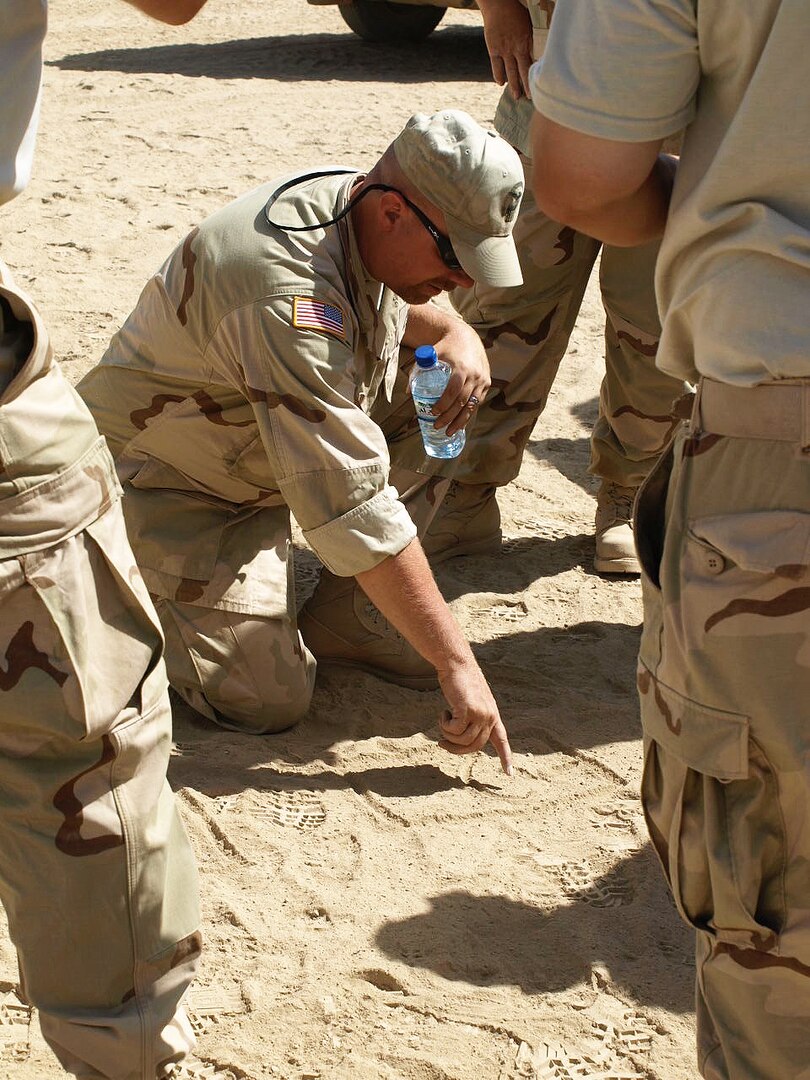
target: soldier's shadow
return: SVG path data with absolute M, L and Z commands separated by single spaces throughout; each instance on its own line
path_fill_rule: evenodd
M 473 555 L 454 558 L 434 567 L 434 574 L 445 599 L 451 601 L 463 595 L 475 593 L 506 595 L 519 595 L 532 586 L 535 582 L 554 577 L 574 568 L 580 568 L 587 574 L 593 574 L 594 539 L 592 532 L 579 532 L 574 534 L 556 535 L 553 530 L 545 535 L 540 535 L 546 526 L 538 520 L 537 533 L 506 539 L 497 551 L 484 555 Z
M 553 868 L 539 867 L 538 903 L 497 895 L 476 895 L 459 890 L 430 898 L 428 912 L 382 925 L 375 942 L 389 957 L 412 967 L 426 969 L 446 979 L 484 988 L 513 986 L 530 995 L 557 993 L 576 987 L 611 982 L 638 1004 L 686 1014 L 693 1010 L 693 933 L 679 921 L 650 844 L 615 865 L 606 873 L 590 881 L 587 866 L 573 860 Z
M 569 409 L 570 414 L 579 420 L 585 434 L 575 438 L 563 438 L 555 436 L 541 437 L 543 433 L 543 417 L 541 416 L 535 429 L 535 437 L 528 445 L 527 450 L 536 460 L 550 463 L 562 475 L 572 483 L 580 487 L 590 495 L 595 496 L 599 481 L 587 472 L 590 459 L 590 434 L 597 419 L 599 410 L 599 398 L 595 396 L 574 404 Z
M 128 74 L 179 74 L 184 76 L 229 79 L 266 79 L 276 81 L 322 82 L 326 81 L 420 83 L 429 82 L 491 80 L 491 72 L 481 27 L 456 25 L 437 29 L 427 40 L 417 44 L 369 45 L 350 32 L 269 36 L 210 43 L 190 43 L 132 48 L 119 48 L 67 55 L 47 62 L 61 69 L 92 72 L 113 71 Z

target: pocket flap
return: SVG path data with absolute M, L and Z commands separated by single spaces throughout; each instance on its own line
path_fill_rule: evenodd
M 181 492 L 144 489 L 126 485 L 123 506 L 130 542 L 138 564 L 142 570 L 154 570 L 175 578 L 185 578 L 206 582 L 212 577 L 219 552 L 223 531 L 231 514 Z
M 779 511 L 774 510 L 697 518 L 690 522 L 690 530 L 694 537 L 719 551 L 741 568 L 749 572 L 772 573 L 781 566 L 806 566 L 810 560 L 810 513 L 798 511 Z
M 678 693 L 655 679 L 645 666 L 641 665 L 639 681 L 643 727 L 646 734 L 693 771 L 722 780 L 736 780 L 748 777 L 748 762 L 749 719 L 745 716 L 701 705 Z

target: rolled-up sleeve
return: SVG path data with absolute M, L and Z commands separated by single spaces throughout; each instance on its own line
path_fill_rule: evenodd
M 374 567 L 390 555 L 398 553 L 416 536 L 416 529 L 399 498 L 395 488 L 388 486 L 370 499 L 340 517 L 320 527 L 305 532 L 308 541 L 327 567 L 338 576 L 352 576 Z
M 630 142 L 652 141 L 681 131 L 692 120 L 700 72 L 697 48 L 695 0 L 557 0 L 544 58 L 532 67 L 530 75 L 532 97 L 536 110 L 560 125 L 595 137 Z
M 417 532 L 395 489 L 389 485 L 389 455 L 382 429 L 355 403 L 354 342 L 358 330 L 343 298 L 310 292 L 272 296 L 229 315 L 220 331 L 238 341 L 246 394 L 253 407 L 262 440 L 281 493 L 312 548 L 330 570 L 340 576 L 352 576 L 369 569 L 405 548 Z M 324 303 L 341 315 L 335 321 L 343 330 L 334 333 L 294 325 L 295 296 L 317 304 Z

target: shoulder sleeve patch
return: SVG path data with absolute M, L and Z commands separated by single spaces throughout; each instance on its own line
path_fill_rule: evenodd
M 342 340 L 346 340 L 346 328 L 344 312 L 339 306 L 321 301 L 311 297 L 294 296 L 293 301 L 293 326 L 297 328 L 317 330 L 330 334 Z

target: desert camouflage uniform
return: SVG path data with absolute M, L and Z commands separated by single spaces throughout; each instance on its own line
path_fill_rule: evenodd
M 196 874 L 193 857 L 166 780 L 171 728 L 160 628 L 127 542 L 113 462 L 87 411 L 54 362 L 44 324 L 29 299 L 0 274 L 0 779 L 0 892 L 19 957 L 24 993 L 39 1008 L 42 1031 L 66 1069 L 88 1079 L 155 1080 L 195 1043 L 180 1001 L 194 973 L 200 948 Z
M 645 620 L 638 674 L 646 748 L 643 794 L 648 825 L 681 915 L 697 930 L 699 1059 L 709 1079 L 803 1080 L 810 1065 L 810 611 L 810 454 L 803 452 L 798 423 L 793 438 L 754 438 L 715 433 L 719 425 L 699 409 L 641 490 L 635 529 L 643 568 Z M 739 390 L 735 412 L 759 408 L 756 390 Z M 810 386 L 804 385 L 804 408 L 810 417 Z
M 810 28 L 810 8 L 794 0 L 671 0 L 591 0 L 585 21 L 574 4 L 559 0 L 545 63 L 532 88 L 536 105 L 555 122 L 596 137 L 644 141 L 687 129 L 657 270 L 663 325 L 658 364 L 698 386 L 693 413 L 638 494 L 636 522 L 645 616 L 637 676 L 646 746 L 642 793 L 649 829 L 681 915 L 696 930 L 698 1063 L 706 1080 L 806 1080 L 810 1074 L 810 337 L 806 313 L 810 273 L 810 90 L 801 72 Z
M 88 412 L 53 360 L 46 327 L 30 299 L 17 288 L 0 260 L 0 894 L 19 959 L 22 991 L 39 1010 L 42 1032 L 65 1068 L 86 1080 L 157 1080 L 183 1060 L 195 1040 L 180 1002 L 196 968 L 200 947 L 196 871 L 191 850 L 166 779 L 172 731 L 160 628 L 127 540 L 112 460 Z M 0 204 L 20 193 L 30 176 L 37 124 L 47 6 L 44 0 L 0 0 Z
M 526 173 L 526 189 L 513 232 L 523 271 L 524 285 L 507 289 L 482 286 L 451 291 L 451 301 L 463 318 L 478 330 L 486 346 L 492 374 L 492 387 L 476 418 L 454 478 L 468 484 L 506 484 L 517 476 L 530 434 L 545 405 L 576 320 L 600 244 L 589 237 L 552 221 L 539 210 L 531 192 L 529 125 L 533 109 L 529 99 L 515 100 L 507 87 L 500 100 L 495 119 L 496 130 L 521 153 Z M 599 415 L 591 435 L 591 473 L 622 488 L 638 488 L 673 433 L 672 403 L 684 394 L 684 384 L 655 369 L 655 357 L 660 329 L 653 287 L 653 276 L 658 243 L 634 249 L 603 248 L 600 269 L 600 286 L 606 314 L 605 346 L 606 374 L 601 387 Z M 540 56 L 553 5 L 542 0 L 528 0 L 529 13 L 535 28 L 535 55 Z M 414 442 L 406 462 L 416 469 L 419 450 Z
M 417 425 L 413 408 L 395 410 L 390 403 L 395 382 L 404 389 L 399 352 L 409 307 L 366 275 L 348 218 L 322 230 L 285 234 L 267 224 L 264 207 L 281 186 L 278 181 L 250 192 L 195 228 L 145 288 L 131 316 L 79 388 L 110 444 L 125 491 L 124 506 L 132 546 L 165 628 L 170 681 L 198 711 L 225 725 L 256 732 L 283 729 L 305 714 L 312 694 L 315 665 L 297 630 L 290 545 L 290 510 L 328 571 L 351 578 L 405 548 L 417 531 L 399 495 L 416 480 L 411 502 L 429 509 L 443 482 L 400 475 L 389 481 L 389 453 L 380 422 L 395 439 L 397 424 L 411 432 Z M 357 173 L 333 170 L 303 177 L 271 203 L 270 218 L 291 226 L 330 220 L 344 207 Z

